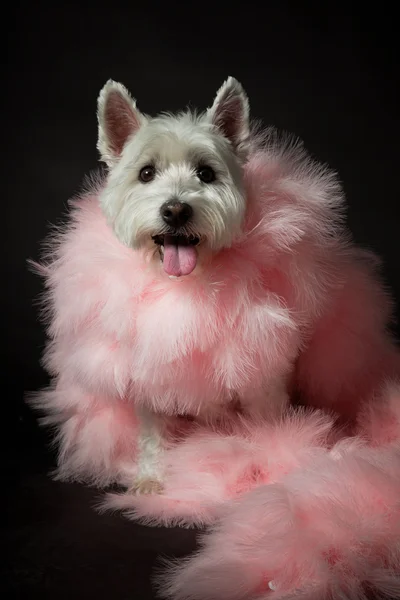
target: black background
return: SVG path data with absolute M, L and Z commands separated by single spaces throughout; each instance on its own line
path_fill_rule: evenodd
M 194 547 L 194 533 L 180 530 L 146 529 L 112 515 L 99 516 L 91 509 L 99 494 L 82 486 L 54 483 L 46 476 L 54 457 L 46 448 L 47 436 L 37 429 L 35 418 L 23 404 L 24 393 L 48 382 L 39 362 L 45 338 L 33 300 L 41 290 L 41 281 L 27 271 L 26 258 L 36 258 L 49 223 L 60 219 L 69 197 L 78 190 L 85 173 L 97 167 L 95 110 L 98 92 L 109 77 L 123 82 L 137 99 L 139 107 L 146 113 L 180 109 L 189 104 L 204 109 L 211 103 L 217 89 L 229 74 L 239 79 L 249 94 L 253 116 L 302 137 L 311 153 L 338 170 L 349 202 L 348 223 L 358 242 L 377 251 L 384 260 L 384 275 L 399 300 L 400 278 L 398 271 L 399 176 L 398 53 L 395 13 L 382 3 L 338 8 L 338 4 L 297 2 L 224 3 L 87 3 L 14 3 L 3 25 L 8 35 L 6 79 L 2 95 L 6 105 L 2 113 L 4 178 L 8 184 L 3 192 L 3 284 L 1 294 L 4 356 L 2 360 L 3 398 L 3 486 L 7 509 L 3 516 L 7 557 L 1 581 L 7 598 L 79 598 L 151 599 L 150 575 L 158 554 L 181 555 Z

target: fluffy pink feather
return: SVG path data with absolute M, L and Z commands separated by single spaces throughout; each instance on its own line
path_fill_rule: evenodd
M 391 317 L 391 302 L 380 281 L 375 257 L 354 247 L 343 225 L 343 198 L 333 173 L 313 163 L 299 145 L 281 144 L 271 131 L 262 150 L 254 151 L 245 168 L 248 207 L 243 235 L 233 246 L 216 254 L 201 275 L 175 282 L 155 275 L 147 256 L 124 247 L 115 238 L 99 208 L 98 191 L 101 181 L 72 203 L 68 227 L 54 235 L 40 272 L 45 275 L 47 290 L 44 306 L 48 319 L 50 339 L 44 360 L 55 384 L 35 399 L 36 406 L 46 412 L 45 422 L 55 425 L 60 446 L 58 477 L 104 485 L 115 481 L 129 486 L 135 471 L 136 429 L 135 406 L 143 402 L 161 413 L 195 413 L 234 390 L 250 402 L 260 403 L 270 424 L 238 425 L 228 434 L 197 429 L 183 442 L 172 447 L 165 458 L 168 473 L 165 496 L 148 498 L 114 497 L 107 502 L 151 522 L 209 523 L 219 519 L 200 552 L 169 577 L 167 588 L 174 599 L 270 598 L 266 584 L 273 580 L 276 598 L 305 598 L 334 598 L 338 592 L 352 600 L 363 598 L 363 584 L 382 592 L 399 591 L 399 540 L 399 394 L 394 387 L 385 394 L 378 393 L 384 383 L 399 374 L 399 354 L 387 330 Z M 288 373 L 295 362 L 292 390 L 304 404 L 336 411 L 359 432 L 359 438 L 337 442 L 330 417 L 306 412 L 289 415 L 283 425 L 276 406 L 263 405 L 263 382 Z
M 340 455 L 329 453 L 314 457 L 313 462 L 292 472 L 280 483 L 261 486 L 224 507 L 215 526 L 203 538 L 200 551 L 179 564 L 171 566 L 161 583 L 164 594 L 175 600 L 206 600 L 293 599 L 312 600 L 346 598 L 350 600 L 366 599 L 373 592 L 374 597 L 397 598 L 400 590 L 400 521 L 399 500 L 400 494 L 399 447 L 390 447 L 379 451 L 363 446 L 357 441 L 346 445 Z

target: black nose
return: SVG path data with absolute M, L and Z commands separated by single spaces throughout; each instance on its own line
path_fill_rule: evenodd
M 174 228 L 179 228 L 186 224 L 190 219 L 192 217 L 193 211 L 192 207 L 188 204 L 174 200 L 164 203 L 161 207 L 160 212 L 163 219 L 165 223 Z

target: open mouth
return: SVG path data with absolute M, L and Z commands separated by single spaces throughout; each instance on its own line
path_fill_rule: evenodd
M 158 245 L 161 258 L 164 270 L 168 275 L 178 277 L 188 275 L 196 268 L 198 254 L 196 248 L 200 241 L 199 237 L 193 236 L 161 234 L 152 236 L 154 243 Z

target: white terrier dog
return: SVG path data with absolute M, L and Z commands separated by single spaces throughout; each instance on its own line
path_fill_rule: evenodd
M 109 81 L 100 94 L 98 104 L 98 148 L 109 173 L 74 202 L 65 231 L 57 231 L 41 271 L 47 277 L 46 311 L 51 317 L 45 363 L 54 380 L 51 388 L 38 396 L 35 404 L 46 412 L 46 422 L 56 426 L 59 445 L 59 478 L 85 480 L 102 486 L 116 481 L 142 494 L 161 490 L 163 483 L 163 445 L 179 415 L 194 418 L 201 423 L 238 423 L 237 413 L 254 422 L 282 416 L 294 391 L 304 404 L 332 409 L 350 421 L 355 419 L 361 403 L 398 373 L 399 355 L 387 330 L 392 306 L 375 271 L 375 259 L 353 245 L 343 223 L 343 193 L 334 173 L 312 160 L 296 140 L 283 140 L 271 130 L 260 136 L 249 125 L 249 103 L 240 83 L 230 77 L 218 92 L 212 107 L 199 116 L 190 111 L 151 118 L 141 113 L 123 85 Z
M 171 278 L 179 278 L 200 272 L 212 255 L 224 248 L 228 248 L 240 238 L 246 207 L 246 197 L 243 182 L 243 165 L 250 149 L 249 106 L 247 97 L 240 83 L 230 76 L 219 90 L 212 107 L 200 116 L 188 111 L 177 115 L 165 114 L 152 118 L 141 113 L 126 88 L 119 83 L 110 80 L 101 91 L 98 102 L 98 117 L 99 127 L 98 148 L 102 158 L 109 168 L 108 180 L 99 197 L 102 210 L 119 241 L 127 247 L 146 252 L 153 268 L 163 271 Z M 152 410 L 142 406 L 138 411 L 141 422 L 139 469 L 134 488 L 140 493 L 160 490 L 159 454 L 162 448 L 163 430 L 167 422 L 164 411 L 160 420 Z M 209 421 L 221 414 L 221 404 L 210 398 L 210 406 L 196 414 L 197 419 Z M 279 406 L 285 406 L 287 398 L 284 382 L 280 378 L 270 391 Z M 178 406 L 178 412 L 187 412 L 185 406 Z M 261 404 L 270 407 L 263 396 Z M 256 405 L 253 410 L 260 410 L 260 405 Z
M 56 232 L 40 270 L 46 278 L 45 310 L 50 317 L 45 362 L 54 382 L 34 403 L 46 412 L 45 422 L 57 428 L 59 479 L 86 481 L 102 487 L 115 482 L 134 493 L 114 494 L 105 503 L 145 522 L 199 524 L 218 522 L 197 553 L 166 575 L 163 588 L 170 599 L 266 597 L 274 589 L 279 597 L 334 598 L 338 590 L 352 598 L 362 598 L 366 589 L 398 590 L 392 574 L 398 571 L 398 446 L 400 415 L 398 386 L 400 363 L 399 350 L 388 329 L 392 313 L 392 303 L 376 271 L 377 259 L 354 245 L 343 223 L 344 198 L 335 174 L 311 159 L 296 140 L 283 140 L 271 130 L 260 136 L 249 126 L 249 104 L 241 85 L 230 77 L 220 89 L 211 108 L 203 114 L 144 116 L 123 86 L 109 81 L 100 94 L 98 105 L 99 134 L 98 147 L 109 172 L 73 202 L 67 227 Z M 331 416 L 321 411 L 287 411 L 290 396 L 311 407 L 321 407 L 340 416 L 347 430 L 335 428 Z M 198 421 L 181 435 L 182 416 Z M 359 434 L 333 446 L 346 432 Z M 141 498 L 133 494 L 155 494 L 164 490 L 164 495 Z
M 108 182 L 100 197 L 102 208 L 118 239 L 124 244 L 135 249 L 147 248 L 153 253 L 154 243 L 158 244 L 164 271 L 172 277 L 189 275 L 198 265 L 205 250 L 216 251 L 229 246 L 241 230 L 246 205 L 243 187 L 241 163 L 246 157 L 249 140 L 248 100 L 240 84 L 231 77 L 219 91 L 212 108 L 199 117 L 188 111 L 177 116 L 165 114 L 152 119 L 139 112 L 133 99 L 121 84 L 109 81 L 101 92 L 98 103 L 99 136 L 98 147 L 102 158 L 110 168 Z

